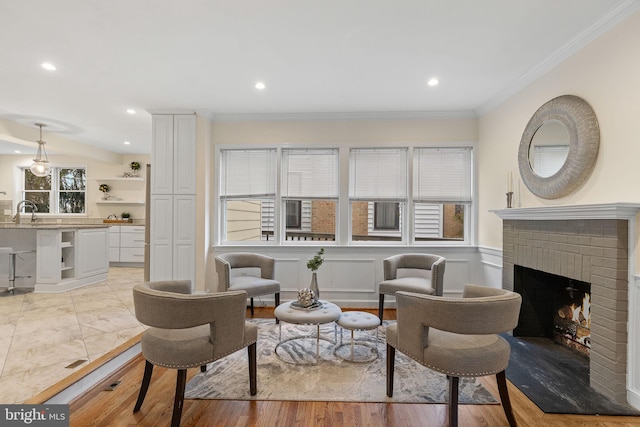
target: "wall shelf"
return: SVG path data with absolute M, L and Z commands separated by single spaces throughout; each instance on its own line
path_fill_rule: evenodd
M 116 200 L 118 201 L 108 200 L 102 200 L 95 203 L 101 205 L 112 204 L 116 204 L 123 205 L 121 204 L 128 205 L 144 205 L 145 203 L 144 201 L 140 201 L 140 200 L 136 201 Z
M 114 176 L 116 177 L 100 178 L 96 178 L 91 180 L 100 181 L 121 181 L 136 182 L 140 182 L 144 181 L 144 177 L 132 177 Z

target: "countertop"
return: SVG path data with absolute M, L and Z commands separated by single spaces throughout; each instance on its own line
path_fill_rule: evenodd
M 10 222 L 0 223 L 0 229 L 80 229 L 103 228 L 108 228 L 110 224 L 57 224 L 37 223 L 33 224 L 27 221 L 20 224 L 15 224 L 14 222 Z

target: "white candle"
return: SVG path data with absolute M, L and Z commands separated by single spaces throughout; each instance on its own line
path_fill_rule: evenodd
M 512 173 L 510 170 L 507 174 L 507 192 L 512 192 Z

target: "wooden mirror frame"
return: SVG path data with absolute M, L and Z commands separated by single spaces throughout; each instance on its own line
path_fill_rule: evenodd
M 538 109 L 529 121 L 523 133 L 518 152 L 518 162 L 520 174 L 525 185 L 536 196 L 546 199 L 556 199 L 569 194 L 582 185 L 592 170 L 598 153 L 600 136 L 599 127 L 596 115 L 590 105 L 580 97 L 569 95 L 563 95 L 547 102 Z M 569 134 L 569 151 L 566 161 L 557 173 L 548 177 L 541 177 L 534 172 L 530 165 L 529 154 L 530 145 L 535 134 L 542 125 L 549 120 L 557 120 L 564 124 Z

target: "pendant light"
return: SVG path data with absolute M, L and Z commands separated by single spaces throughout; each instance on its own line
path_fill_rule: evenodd
M 30 167 L 31 172 L 36 176 L 40 177 L 44 177 L 50 174 L 50 168 L 48 159 L 44 145 L 45 145 L 45 141 L 42 140 L 42 128 L 47 125 L 39 123 L 34 124 L 40 128 L 40 137 L 38 141 L 37 140 L 38 146 L 37 154 L 35 159 L 33 159 L 34 163 Z

